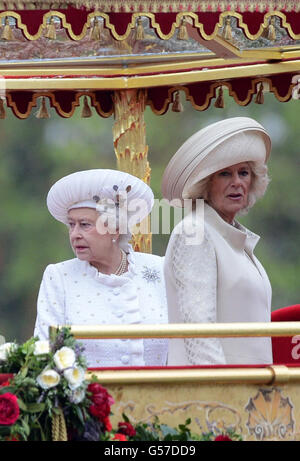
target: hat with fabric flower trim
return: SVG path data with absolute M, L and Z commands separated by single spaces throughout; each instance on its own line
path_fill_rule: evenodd
M 200 130 L 185 141 L 172 158 L 164 171 L 162 183 L 162 192 L 164 197 L 170 201 L 176 199 L 182 203 L 183 199 L 196 198 L 197 184 L 201 180 L 220 170 L 239 163 L 251 161 L 258 165 L 265 164 L 269 157 L 271 149 L 271 140 L 265 128 L 256 121 L 251 118 L 245 117 L 234 117 L 214 123 Z
M 139 223 L 150 213 L 154 203 L 154 197 L 151 188 L 140 179 L 127 173 L 115 170 L 105 169 L 93 169 L 73 173 L 58 180 L 50 189 L 47 198 L 47 203 L 48 209 L 52 216 L 59 221 L 67 225 L 68 223 L 68 213 L 71 209 L 86 207 L 96 209 L 105 221 L 109 216 L 114 214 L 118 217 L 125 216 L 129 231 L 133 227 Z

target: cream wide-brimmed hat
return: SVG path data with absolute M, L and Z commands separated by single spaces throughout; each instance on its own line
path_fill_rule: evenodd
M 79 171 L 66 176 L 57 181 L 50 189 L 47 198 L 47 203 L 48 209 L 53 217 L 64 224 L 68 224 L 68 213 L 70 209 L 86 207 L 97 209 L 99 213 L 108 214 L 126 203 L 127 219 L 133 226 L 139 223 L 150 213 L 154 203 L 154 198 L 153 193 L 150 187 L 137 177 L 121 171 L 106 169 L 90 169 L 92 170 Z
M 220 170 L 239 163 L 251 161 L 257 164 L 265 164 L 269 157 L 271 149 L 271 141 L 266 129 L 256 121 L 247 117 L 234 117 L 214 123 L 200 130 L 185 141 L 171 159 L 164 172 L 162 182 L 162 189 L 163 197 L 170 201 L 175 199 L 179 202 L 184 199 L 193 198 L 197 198 L 194 194 L 196 184 L 203 179 Z

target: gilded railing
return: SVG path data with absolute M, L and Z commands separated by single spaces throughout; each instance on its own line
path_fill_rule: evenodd
M 194 323 L 184 324 L 168 324 L 110 325 L 70 325 L 72 334 L 78 339 L 129 338 L 173 338 L 196 337 L 276 337 L 300 335 L 300 322 L 295 321 L 293 322 L 245 322 L 223 323 L 202 323 L 198 324 Z M 50 332 L 55 331 L 55 327 L 50 327 Z
M 232 366 L 228 365 L 215 367 L 173 367 L 131 369 L 127 368 L 115 370 L 100 369 L 88 371 L 87 375 L 88 379 L 93 373 L 105 384 L 111 384 L 116 383 L 125 384 L 158 382 L 163 383 L 180 383 L 189 382 L 210 383 L 229 383 L 276 384 L 300 381 L 300 368 L 281 365 L 251 366 Z M 71 333 L 78 339 L 106 339 L 163 338 L 212 337 L 283 337 L 300 335 L 300 322 L 277 322 L 263 323 L 259 322 L 243 323 L 234 323 L 196 324 L 114 325 L 70 325 Z M 59 327 L 52 326 L 49 330 L 51 337 Z

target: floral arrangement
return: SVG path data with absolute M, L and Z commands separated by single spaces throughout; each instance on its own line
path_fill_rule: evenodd
M 49 441 L 53 440 L 92 441 L 145 441 L 230 440 L 242 440 L 234 433 L 222 434 L 216 437 L 213 433 L 198 435 L 192 434 L 189 428 L 190 420 L 174 429 L 157 421 L 151 424 L 140 423 L 133 426 L 125 414 L 115 430 L 110 423 L 111 407 L 115 401 L 94 375 L 90 381 L 86 380 L 86 363 L 80 343 L 76 342 L 68 328 L 62 328 L 51 341 L 41 341 L 33 337 L 22 345 L 7 343 L 0 345 L 0 441 Z

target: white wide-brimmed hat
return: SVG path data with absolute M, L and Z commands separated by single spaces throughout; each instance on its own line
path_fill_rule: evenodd
M 185 141 L 172 158 L 166 168 L 163 176 L 162 185 L 162 189 L 163 197 L 171 201 L 175 199 L 179 201 L 190 198 L 198 198 L 193 196 L 194 186 L 201 180 L 220 170 L 239 163 L 251 161 L 257 164 L 266 164 L 271 150 L 271 141 L 266 129 L 256 121 L 247 117 L 234 117 L 214 123 L 200 130 Z
M 106 213 L 109 212 L 110 208 L 119 207 L 122 202 L 126 201 L 127 219 L 133 226 L 139 223 L 151 212 L 154 202 L 154 197 L 151 188 L 140 179 L 127 173 L 115 170 L 105 169 L 93 169 L 73 173 L 58 180 L 50 189 L 47 198 L 47 204 L 49 211 L 53 217 L 64 224 L 68 224 L 68 213 L 70 209 L 86 207 L 96 209 L 100 212 Z

